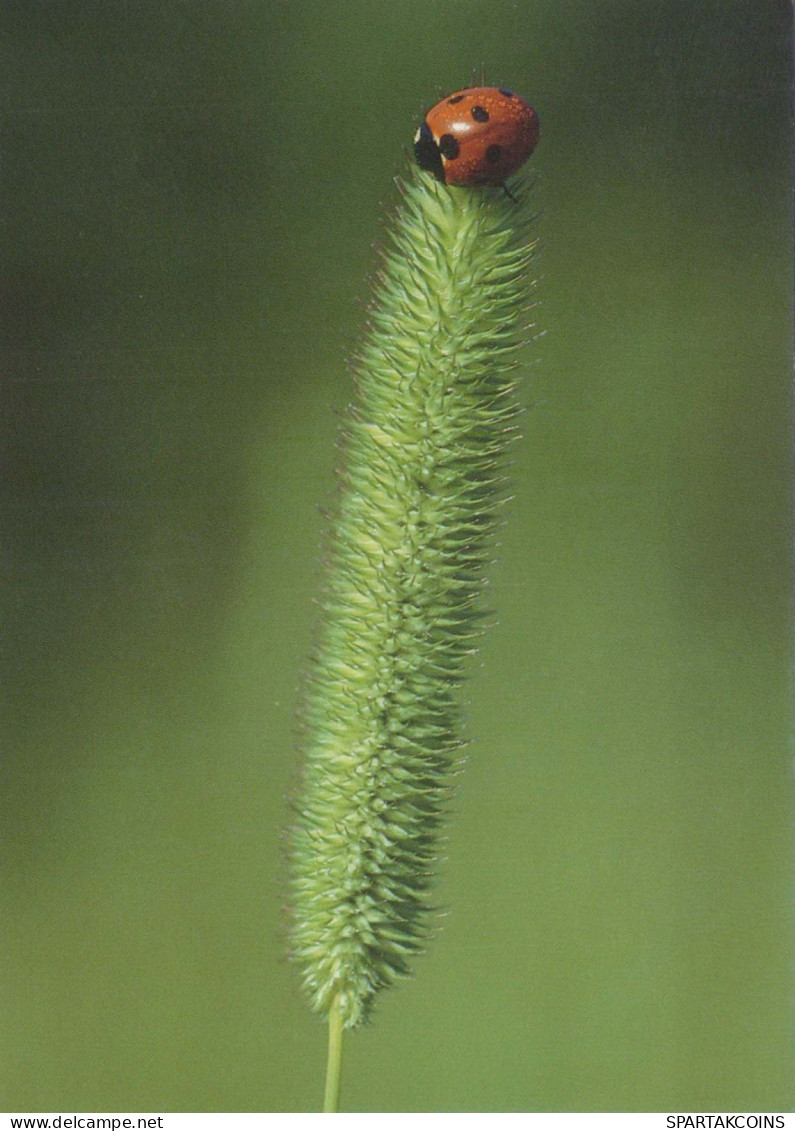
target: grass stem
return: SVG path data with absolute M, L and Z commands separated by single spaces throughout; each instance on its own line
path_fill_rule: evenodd
M 328 1054 L 323 1113 L 337 1113 L 339 1108 L 342 1057 L 343 1018 L 338 999 L 335 1000 L 329 1012 Z

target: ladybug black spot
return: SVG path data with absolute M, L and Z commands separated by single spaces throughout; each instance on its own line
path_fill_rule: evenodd
M 514 98 L 514 92 L 510 90 L 503 88 L 499 88 L 499 93 L 509 98 Z
M 449 160 L 452 160 L 458 157 L 460 149 L 459 143 L 453 135 L 449 134 L 443 134 L 438 143 L 438 148 L 443 157 Z
M 502 152 L 502 147 L 498 144 L 493 144 L 487 148 L 485 155 L 486 159 L 489 163 L 496 163 L 500 160 Z
M 460 94 L 447 99 L 448 105 L 453 105 L 463 100 L 464 96 L 463 94 Z
M 472 108 L 471 113 L 473 119 L 479 122 L 485 122 L 489 121 L 489 113 L 484 107 L 477 105 Z

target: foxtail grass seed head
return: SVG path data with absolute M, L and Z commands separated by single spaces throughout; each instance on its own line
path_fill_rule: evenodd
M 479 594 L 504 483 L 503 454 L 513 434 L 515 358 L 526 334 L 532 287 L 527 271 L 532 255 L 526 184 L 515 187 L 516 200 L 497 187 L 453 188 L 416 169 L 404 184 L 375 289 L 369 327 L 355 370 L 357 394 L 344 432 L 344 462 L 330 536 L 330 559 L 322 613 L 303 711 L 304 767 L 291 836 L 292 878 L 291 943 L 312 1007 L 326 1015 L 333 1006 L 349 1029 L 366 1019 L 376 993 L 405 974 L 428 932 L 428 897 L 437 851 L 437 835 L 459 742 L 455 696 L 479 626 Z

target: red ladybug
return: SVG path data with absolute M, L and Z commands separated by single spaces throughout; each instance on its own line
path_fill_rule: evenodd
M 445 98 L 428 111 L 414 138 L 414 152 L 419 165 L 448 185 L 504 185 L 505 179 L 517 170 L 533 152 L 538 141 L 539 121 L 535 111 L 524 99 L 507 89 L 480 86 L 463 89 Z

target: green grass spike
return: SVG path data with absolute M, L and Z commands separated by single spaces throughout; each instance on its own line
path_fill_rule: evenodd
M 479 596 L 504 482 L 503 454 L 514 431 L 516 353 L 526 338 L 532 286 L 527 273 L 533 250 L 526 193 L 520 187 L 518 204 L 497 188 L 450 188 L 417 171 L 404 187 L 378 278 L 368 332 L 355 371 L 357 393 L 344 434 L 344 465 L 331 534 L 330 559 L 323 611 L 304 710 L 304 771 L 292 835 L 292 949 L 313 1007 L 326 1015 L 333 1008 L 348 1029 L 365 1019 L 377 992 L 405 974 L 428 932 L 428 899 L 450 769 L 459 748 L 455 691 L 476 642 L 480 612 Z

